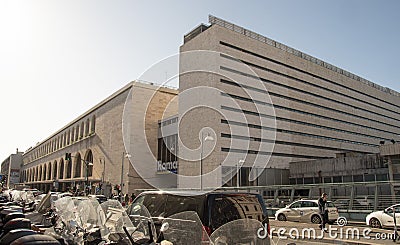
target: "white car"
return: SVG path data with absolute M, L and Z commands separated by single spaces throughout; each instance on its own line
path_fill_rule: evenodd
M 396 224 L 400 226 L 400 204 L 396 204 L 396 205 L 391 206 L 382 211 L 376 211 L 369 214 L 366 218 L 366 224 L 373 228 L 392 227 L 394 226 L 393 209 L 395 210 Z
M 319 214 L 318 201 L 316 200 L 298 200 L 288 205 L 284 208 L 278 210 L 275 214 L 275 219 L 281 221 L 294 221 L 319 224 L 321 223 L 322 219 L 321 215 Z M 328 207 L 328 215 L 329 223 L 334 223 L 338 219 L 339 215 L 338 210 L 332 202 L 328 201 L 327 203 Z

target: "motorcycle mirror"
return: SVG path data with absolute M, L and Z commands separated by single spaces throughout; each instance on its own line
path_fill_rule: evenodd
M 163 223 L 160 229 L 161 232 L 164 232 L 168 230 L 169 229 L 169 225 L 168 222 L 164 222 L 166 223 Z

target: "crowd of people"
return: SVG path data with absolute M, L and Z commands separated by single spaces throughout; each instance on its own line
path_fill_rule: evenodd
M 117 192 L 119 193 L 111 193 L 109 197 L 107 198 L 111 199 L 115 199 L 120 201 L 123 205 L 123 206 L 131 204 L 136 197 L 136 196 L 133 192 L 130 196 L 127 192 L 124 196 L 121 192 Z M 83 196 L 87 195 L 84 190 L 80 190 L 77 188 L 72 188 L 67 191 L 69 192 L 74 196 Z
M 127 192 L 124 196 L 122 193 L 117 194 L 113 193 L 110 193 L 112 194 L 108 197 L 111 199 L 115 199 L 119 200 L 122 204 L 123 206 L 131 204 L 136 197 L 136 196 L 133 192 L 130 196 Z

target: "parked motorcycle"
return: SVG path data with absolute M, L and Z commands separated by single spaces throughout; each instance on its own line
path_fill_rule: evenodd
M 197 213 L 193 211 L 186 211 L 184 212 L 178 213 L 170 216 L 164 219 L 160 231 L 164 242 L 168 242 L 174 245 L 178 244 L 192 244 L 196 245 L 205 244 L 210 244 L 210 238 L 207 233 L 203 226 L 201 221 Z
M 157 235 L 155 226 L 152 218 L 149 211 L 146 207 L 140 204 L 135 204 L 132 208 L 130 213 L 129 218 L 132 222 L 133 226 L 133 229 L 129 230 L 125 227 L 123 227 L 125 232 L 128 236 L 132 244 L 136 245 L 143 244 L 155 244 L 157 240 Z
M 106 231 L 104 232 L 106 240 L 111 244 L 131 244 L 129 237 L 130 233 L 135 230 L 135 228 L 125 211 L 125 210 L 119 201 L 115 200 L 109 200 L 104 202 L 100 205 L 104 213 L 105 221 L 104 219 L 104 224 Z M 125 232 L 128 231 L 128 234 Z
M 102 236 L 101 230 L 104 230 L 102 223 L 97 214 L 95 206 L 96 204 L 93 205 L 91 200 L 85 199 L 75 199 L 67 196 L 57 200 L 54 204 L 55 208 L 54 216 L 56 215 L 54 227 L 48 229 L 45 233 L 61 240 L 66 244 L 79 245 L 77 244 L 96 245 L 105 242 Z
M 39 232 L 32 230 L 32 224 L 30 220 L 25 218 L 25 214 L 22 213 L 24 204 L 27 199 L 28 201 L 29 194 L 25 192 L 14 192 L 15 196 L 15 202 L 2 203 L 1 208 L 0 215 L 1 219 L 0 228 L 0 245 L 19 244 L 37 244 L 41 243 L 50 244 L 60 244 L 56 239 L 44 235 Z

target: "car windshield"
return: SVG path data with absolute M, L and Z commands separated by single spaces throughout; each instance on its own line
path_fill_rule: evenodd
M 156 194 L 149 194 L 142 196 L 138 197 L 135 201 L 135 203 L 142 204 L 148 209 L 152 217 L 168 217 L 174 214 L 179 213 L 185 211 L 196 211 L 199 215 L 202 211 L 204 204 L 203 200 L 205 196 L 180 196 L 176 195 Z M 128 209 L 128 213 L 130 213 L 130 209 Z

